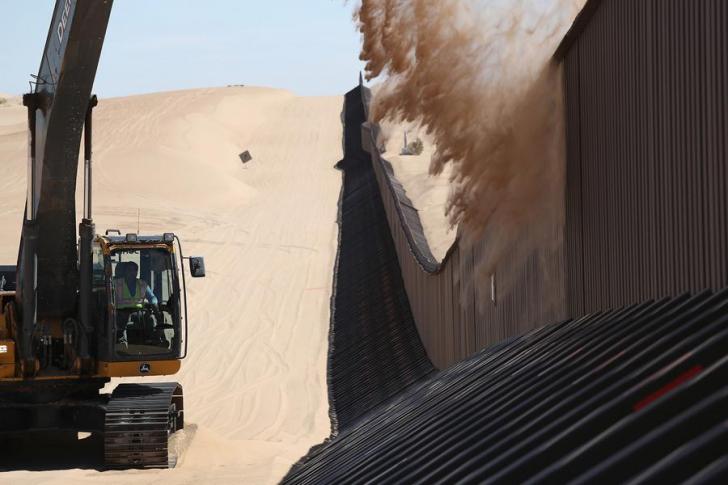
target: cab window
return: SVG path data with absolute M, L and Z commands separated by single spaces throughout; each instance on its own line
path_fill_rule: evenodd
M 172 252 L 158 248 L 125 248 L 113 250 L 110 255 L 110 267 L 112 276 L 111 289 L 111 298 L 116 328 L 116 340 L 114 348 L 120 357 L 145 357 L 173 352 L 178 353 L 180 335 L 179 322 L 178 299 L 175 293 L 175 272 Z

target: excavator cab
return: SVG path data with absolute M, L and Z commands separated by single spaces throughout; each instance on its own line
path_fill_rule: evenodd
M 98 341 L 99 368 L 114 368 L 113 363 L 138 363 L 139 374 L 153 375 L 170 372 L 178 360 L 184 358 L 186 353 L 187 320 L 184 259 L 190 262 L 190 269 L 193 277 L 204 277 L 204 263 L 202 258 L 183 258 L 178 238 L 174 234 L 166 233 L 160 236 L 141 236 L 134 234 L 97 236 L 92 247 L 92 284 L 94 321 L 106 323 Z M 166 363 L 155 367 L 154 361 Z
M 116 248 L 110 255 L 113 277 L 111 283 L 111 306 L 114 313 L 111 318 L 116 334 L 115 352 L 117 357 L 145 358 L 171 353 L 175 357 L 181 356 L 180 345 L 181 328 L 179 286 L 173 266 L 174 254 L 162 248 L 148 247 Z M 141 275 L 137 274 L 141 267 Z

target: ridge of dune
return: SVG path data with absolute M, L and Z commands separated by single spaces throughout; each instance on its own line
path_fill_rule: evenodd
M 326 371 L 331 283 L 337 240 L 336 216 L 341 177 L 333 166 L 341 157 L 341 97 L 298 97 L 287 91 L 267 88 L 230 87 L 179 91 L 100 100 L 94 119 L 94 218 L 99 234 L 108 228 L 145 233 L 175 232 L 181 239 L 185 255 L 202 255 L 206 258 L 207 278 L 198 280 L 187 279 L 190 316 L 189 354 L 178 375 L 157 380 L 177 380 L 184 386 L 186 421 L 197 427 L 182 463 L 175 470 L 104 472 L 103 479 L 111 483 L 137 483 L 140 477 L 163 478 L 166 483 L 271 483 L 280 479 L 294 462 L 329 435 Z M 0 228 L 0 264 L 15 264 L 25 198 L 26 134 L 23 106 L 0 110 Z M 91 483 L 102 479 L 99 472 L 77 469 L 39 472 L 21 471 L 0 473 L 0 480 L 33 484 Z M 243 165 L 238 154 L 249 149 L 253 160 Z M 77 194 L 77 208 L 82 206 L 80 189 Z M 80 172 L 76 187 L 83 187 Z
M 0 108 L 5 109 L 13 107 L 22 106 L 22 96 L 4 93 L 0 92 Z

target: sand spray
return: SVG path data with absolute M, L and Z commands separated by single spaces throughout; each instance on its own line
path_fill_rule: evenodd
M 371 106 L 371 121 L 415 122 L 423 125 L 437 145 L 430 164 L 430 173 L 439 174 L 447 164 L 452 164 L 451 189 L 446 211 L 450 225 L 458 227 L 462 246 L 478 245 L 477 275 L 489 285 L 496 268 L 506 260 L 509 265 L 523 264 L 535 254 L 545 257 L 560 246 L 563 223 L 565 170 L 562 75 L 552 56 L 585 0 L 363 0 L 355 15 L 362 39 L 361 59 L 366 62 L 366 78 L 380 81 Z M 507 291 L 510 281 L 499 276 L 500 293 Z

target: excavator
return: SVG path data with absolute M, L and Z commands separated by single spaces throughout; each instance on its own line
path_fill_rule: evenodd
M 149 382 L 142 379 L 120 384 L 109 394 L 102 391 L 111 378 L 174 375 L 187 353 L 188 325 L 184 267 L 187 260 L 192 278 L 205 276 L 203 257 L 184 257 L 179 239 L 172 231 L 152 236 L 109 230 L 99 236 L 92 218 L 92 112 L 98 101 L 91 93 L 112 6 L 112 0 L 57 0 L 39 69 L 30 93 L 23 96 L 28 116 L 27 196 L 17 264 L 0 268 L 0 437 L 51 431 L 96 433 L 103 436 L 105 468 L 173 467 L 176 460 L 168 445 L 174 434 L 185 427 L 182 385 L 176 382 Z M 84 183 L 83 216 L 76 233 L 75 195 L 81 139 L 84 143 Z

